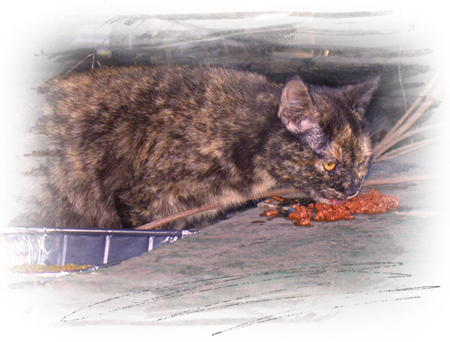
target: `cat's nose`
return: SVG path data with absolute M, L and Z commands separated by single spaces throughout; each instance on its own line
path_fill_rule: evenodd
M 352 183 L 348 188 L 344 190 L 344 194 L 347 195 L 347 198 L 351 198 L 357 196 L 360 190 L 360 184 Z

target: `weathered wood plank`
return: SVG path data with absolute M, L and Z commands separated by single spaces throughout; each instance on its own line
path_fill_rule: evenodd
M 339 85 L 367 78 L 380 74 L 382 79 L 380 93 L 386 95 L 401 95 L 398 73 L 398 62 L 399 50 L 390 50 L 358 53 L 334 55 L 327 57 L 316 57 L 305 59 L 300 59 L 285 57 L 270 58 L 262 57 L 252 57 L 248 55 L 232 56 L 223 58 L 217 62 L 221 64 L 232 64 L 244 69 L 264 74 L 275 80 L 282 82 L 295 74 L 301 75 L 307 82 L 331 85 Z M 403 82 L 407 95 L 414 96 L 420 93 L 435 73 L 448 54 L 450 44 L 435 47 L 404 49 L 402 55 L 402 68 Z

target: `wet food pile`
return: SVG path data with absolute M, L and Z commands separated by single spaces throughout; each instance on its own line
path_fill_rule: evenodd
M 384 194 L 380 191 L 371 188 L 369 194 L 362 194 L 338 204 L 314 203 L 303 205 L 305 199 L 291 198 L 286 198 L 275 196 L 259 204 L 260 207 L 269 207 L 260 215 L 271 219 L 277 217 L 285 217 L 289 220 L 294 220 L 294 225 L 305 226 L 311 226 L 311 221 L 322 222 L 331 222 L 341 220 L 349 220 L 354 219 L 353 214 L 364 214 L 371 215 L 384 213 L 397 210 L 400 203 L 399 197 Z

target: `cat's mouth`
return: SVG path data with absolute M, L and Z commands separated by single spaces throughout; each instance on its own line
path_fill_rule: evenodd
M 320 197 L 316 198 L 316 201 L 332 205 L 341 205 L 348 199 L 356 197 L 359 193 L 359 191 L 356 192 L 356 193 L 350 196 L 349 196 L 343 200 L 343 199 L 332 198 L 328 198 Z
M 344 200 L 333 199 L 329 199 L 320 197 L 320 198 L 317 199 L 317 202 L 325 203 L 331 205 L 340 205 L 345 202 L 344 201 Z

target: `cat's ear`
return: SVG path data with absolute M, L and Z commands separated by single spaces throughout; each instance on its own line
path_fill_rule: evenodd
M 320 115 L 317 111 L 315 107 L 307 86 L 301 78 L 296 76 L 287 83 L 282 90 L 278 111 L 278 115 L 283 123 L 289 131 L 302 138 L 310 145 L 312 149 L 318 152 L 325 146 L 326 142 L 323 132 L 319 124 Z
M 344 95 L 348 100 L 350 105 L 354 110 L 357 115 L 361 118 L 363 117 L 368 106 L 371 101 L 374 94 L 378 88 L 380 81 L 380 76 L 378 76 L 363 82 L 356 84 L 343 87 Z
M 296 76 L 285 85 L 282 91 L 278 111 L 278 115 L 283 123 L 289 131 L 296 134 L 300 134 L 309 127 L 303 127 L 304 125 L 303 121 L 311 121 L 309 119 L 314 119 L 314 105 L 307 86 L 300 77 Z

